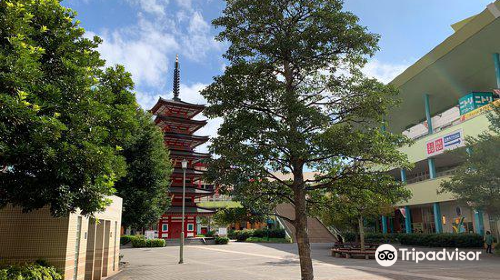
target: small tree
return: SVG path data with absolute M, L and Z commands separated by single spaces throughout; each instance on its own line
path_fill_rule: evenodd
M 442 183 L 440 191 L 453 193 L 461 202 L 471 204 L 477 209 L 485 211 L 497 219 L 500 217 L 500 169 L 497 167 L 500 166 L 500 108 L 495 106 L 493 112 L 488 115 L 490 123 L 490 130 L 481 134 L 477 137 L 468 137 L 466 140 L 466 148 L 454 152 L 462 159 L 464 163 L 458 167 L 451 179 Z
M 377 49 L 378 35 L 372 34 L 358 24 L 357 16 L 343 10 L 341 0 L 228 0 L 222 16 L 214 21 L 215 26 L 223 28 L 217 39 L 229 42 L 229 48 L 225 55 L 230 64 L 202 93 L 210 105 L 205 112 L 210 117 L 222 117 L 223 122 L 210 148 L 218 157 L 209 166 L 209 178 L 225 188 L 231 188 L 235 198 L 259 213 L 272 213 L 276 203 L 292 203 L 295 208 L 294 219 L 288 219 L 295 227 L 302 279 L 310 280 L 314 279 L 307 228 L 307 218 L 310 206 L 316 203 L 312 197 L 313 192 L 334 193 L 340 182 L 345 182 L 362 174 L 378 174 L 382 172 L 366 170 L 365 165 L 392 165 L 398 168 L 405 163 L 405 156 L 394 149 L 406 143 L 405 137 L 381 131 L 382 119 L 396 103 L 396 90 L 375 80 L 364 77 L 360 70 Z M 317 171 L 319 175 L 311 179 L 303 178 L 306 169 Z M 276 172 L 289 174 L 290 180 L 283 180 Z
M 340 228 L 357 229 L 360 239 L 361 250 L 365 250 L 365 242 L 364 219 L 377 219 L 382 215 L 386 215 L 393 211 L 393 205 L 401 201 L 405 201 L 411 196 L 411 192 L 405 188 L 401 182 L 395 182 L 391 175 L 385 174 L 378 174 L 377 176 L 369 175 L 361 176 L 347 180 L 333 193 L 329 193 L 321 196 L 318 200 L 323 199 L 324 203 L 320 204 L 316 211 L 319 216 L 326 216 L 326 221 Z
M 131 227 L 137 229 L 147 226 L 158 221 L 159 217 L 166 211 L 170 204 L 170 200 L 168 194 L 168 190 L 172 168 L 167 149 L 164 144 L 163 134 L 160 130 L 152 121 L 149 113 L 139 110 L 137 114 L 139 125 L 135 131 L 133 140 L 125 147 L 122 153 L 126 160 L 128 166 L 127 175 L 116 183 L 117 195 L 123 198 L 123 209 L 122 224 L 126 227 Z

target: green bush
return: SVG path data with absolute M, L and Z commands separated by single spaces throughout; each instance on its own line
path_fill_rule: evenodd
M 365 236 L 365 242 L 370 243 L 395 243 L 400 241 L 400 239 L 401 235 L 405 235 L 401 233 L 389 233 L 385 234 L 381 233 L 366 233 Z
M 206 236 L 207 237 L 213 237 L 215 235 L 215 231 L 209 231 L 205 234 Z
M 267 237 L 248 237 L 245 242 L 260 243 L 291 243 L 291 240 L 286 238 L 269 238 L 269 240 L 268 241 Z
M 0 269 L 0 280 L 62 280 L 63 278 L 56 270 L 54 267 L 48 266 L 44 266 L 37 264 L 27 264 L 23 265 L 13 265 L 6 267 Z
M 270 229 L 268 230 L 264 228 L 264 229 L 255 229 L 236 230 L 232 230 L 228 232 L 228 237 L 232 239 L 236 239 L 237 241 L 242 242 L 246 240 L 250 237 L 263 238 L 267 238 L 268 234 L 270 238 L 285 238 L 286 234 L 284 229 Z
M 139 238 L 134 238 L 131 240 L 133 248 L 150 247 L 163 247 L 167 244 L 166 243 L 164 239 L 146 239 L 143 237 L 137 237 Z
M 229 238 L 227 237 L 221 237 L 217 236 L 215 239 L 215 244 L 219 244 L 221 245 L 228 244 L 229 240 Z
M 500 243 L 497 243 L 495 247 L 494 252 L 496 255 L 500 256 Z
M 133 239 L 141 238 L 139 237 L 141 236 L 131 235 L 124 235 L 120 237 L 120 244 L 123 245 L 129 244 Z
M 354 242 L 356 239 L 357 234 L 353 232 L 346 232 L 342 234 L 343 239 L 344 237 L 344 242 Z
M 410 234 L 402 234 L 398 237 L 402 245 L 426 246 L 429 247 L 447 247 L 468 248 L 472 248 L 483 247 L 483 238 L 481 235 L 473 233 L 463 233 L 459 234 L 447 233 L 441 233 L 425 234 L 414 233 Z

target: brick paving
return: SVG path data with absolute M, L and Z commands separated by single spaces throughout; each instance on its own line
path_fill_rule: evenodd
M 179 246 L 173 246 L 158 248 L 138 249 L 130 248 L 122 249 L 123 260 L 129 264 L 120 273 L 110 279 L 114 280 L 147 280 L 151 279 L 160 280 L 250 280 L 285 280 L 300 279 L 300 272 L 298 258 L 295 244 L 269 244 L 231 243 L 227 245 L 213 245 L 185 246 L 185 264 L 178 265 Z M 455 279 L 500 279 L 500 257 L 482 255 L 481 260 L 476 262 L 424 262 L 417 264 L 410 262 L 399 261 L 393 266 L 389 268 L 384 268 L 378 265 L 374 260 L 333 258 L 329 254 L 329 244 L 312 244 L 315 274 L 315 279 L 319 280 L 352 279 L 368 279 L 372 280 L 387 279 L 407 280 L 426 279 L 448 280 Z

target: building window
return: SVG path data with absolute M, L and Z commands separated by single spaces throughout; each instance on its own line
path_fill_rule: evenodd
M 162 226 L 162 230 L 163 232 L 167 232 L 168 230 L 168 224 L 163 224 Z
M 194 229 L 194 224 L 187 224 L 187 231 L 193 231 Z

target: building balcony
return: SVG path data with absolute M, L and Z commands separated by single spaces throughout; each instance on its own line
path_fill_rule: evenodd
M 436 138 L 438 138 L 458 130 L 463 130 L 463 137 L 472 136 L 477 136 L 483 132 L 488 130 L 489 124 L 490 124 L 486 114 L 482 114 L 473 118 L 457 124 L 455 125 L 444 128 L 438 132 L 430 135 L 427 135 L 418 139 L 410 146 L 403 147 L 398 150 L 408 155 L 409 162 L 416 163 L 421 161 L 427 159 L 427 142 L 428 142 Z
M 401 202 L 395 205 L 399 207 L 409 205 L 415 205 L 432 203 L 437 202 L 441 202 L 455 200 L 454 194 L 448 192 L 439 194 L 438 193 L 439 188 L 442 181 L 449 180 L 451 176 L 444 176 L 434 179 L 430 179 L 406 185 L 405 187 L 412 192 L 412 197 L 406 202 Z

